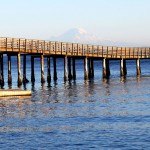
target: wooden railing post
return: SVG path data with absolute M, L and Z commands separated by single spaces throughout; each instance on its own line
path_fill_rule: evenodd
M 107 47 L 107 55 L 106 53 L 108 59 L 108 45 Z
M 27 50 L 27 40 L 25 38 L 25 46 L 24 49 L 26 53 Z
M 8 48 L 8 39 L 6 37 L 6 52 Z
M 116 47 L 116 59 L 118 56 L 118 47 Z
M 49 42 L 49 55 L 51 52 L 51 42 Z
M 14 51 L 14 39 L 13 37 L 11 43 L 12 41 L 12 46 L 11 44 L 12 48 L 12 51 Z
M 114 48 L 112 46 L 112 57 L 114 57 L 113 54 L 114 56 L 113 52 L 114 54 Z

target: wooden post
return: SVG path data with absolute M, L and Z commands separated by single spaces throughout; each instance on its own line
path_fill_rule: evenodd
M 12 56 L 8 55 L 8 84 L 12 84 L 12 80 L 11 71 L 11 57 Z
M 54 80 L 57 80 L 57 75 L 56 62 L 56 57 L 54 55 L 53 59 L 53 63 L 54 71 L 54 78 L 53 76 Z
M 75 58 L 73 56 L 72 61 L 73 65 L 72 63 L 73 66 L 73 79 L 76 80 L 76 71 L 75 62 Z
M 23 55 L 23 83 L 28 83 L 29 81 L 26 77 L 26 55 Z
M 4 85 L 4 60 L 3 55 L 2 53 L 1 60 L 1 68 L 2 80 L 2 85 Z
M 47 59 L 47 82 L 50 82 L 51 81 L 51 77 L 50 64 L 50 56 L 48 56 Z
M 91 58 L 87 59 L 89 60 L 89 65 L 88 63 L 89 67 L 89 78 L 93 78 L 94 76 L 94 68 L 93 59 Z
M 92 76 L 91 61 L 91 58 L 89 58 L 88 61 L 88 71 L 89 69 L 88 75 L 90 79 Z
M 126 60 L 125 59 L 121 59 L 120 62 L 120 75 L 122 76 L 126 76 L 127 72 L 126 64 Z
M 3 54 L 1 54 L 0 57 L 0 83 L 3 87 L 4 83 L 4 76 L 3 63 Z
M 109 60 L 105 58 L 104 58 L 103 59 L 103 78 L 108 78 L 110 75 Z
M 94 61 L 95 60 L 91 59 L 91 65 L 92 69 L 91 67 L 92 71 L 92 78 L 94 78 Z
M 41 58 L 41 83 L 45 83 L 44 72 L 44 55 L 42 53 Z
M 141 73 L 140 63 L 140 59 L 137 59 L 136 62 L 137 73 L 138 77 Z
M 18 68 L 18 85 L 21 85 L 22 83 L 21 70 L 21 58 L 20 53 L 17 54 Z
M 86 56 L 84 59 L 84 79 L 87 80 L 88 78 L 88 61 Z
M 70 81 L 72 78 L 71 63 L 71 57 L 68 57 L 68 66 L 69 72 L 68 77 Z
M 0 54 L 0 84 L 1 86 L 3 81 L 2 76 L 2 54 Z
M 64 58 L 64 81 L 67 81 L 68 79 L 68 63 L 67 54 Z
M 35 57 L 31 56 L 31 82 L 35 82 L 35 78 L 34 69 L 34 58 Z

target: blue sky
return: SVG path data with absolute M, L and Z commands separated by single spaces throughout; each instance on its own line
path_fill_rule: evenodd
M 56 36 L 72 28 L 81 27 L 103 39 L 109 39 L 107 40 L 126 42 L 136 43 L 147 46 L 150 46 L 150 0 L 0 0 L 0 12 L 1 16 L 0 27 L 0 36 L 5 37 L 17 37 L 26 38 L 47 39 L 52 36 Z

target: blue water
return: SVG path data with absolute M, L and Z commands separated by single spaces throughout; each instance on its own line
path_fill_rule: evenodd
M 95 68 L 95 79 L 84 81 L 83 60 L 77 60 L 76 64 L 77 66 L 77 80 L 65 82 L 63 80 L 63 59 L 57 59 L 58 80 L 54 83 L 53 79 L 49 85 L 46 81 L 45 85 L 40 83 L 40 60 L 36 58 L 35 67 L 36 80 L 35 84 L 29 83 L 20 87 L 20 88 L 25 89 L 32 90 L 32 97 L 20 97 L 0 98 L 0 149 L 4 150 L 11 149 L 43 149 L 88 149 L 149 149 L 150 144 L 150 73 L 149 60 L 141 60 L 141 69 L 142 73 L 141 77 L 136 77 L 136 65 L 135 61 L 127 61 L 127 68 L 128 74 L 126 78 L 120 78 L 119 61 L 111 61 L 110 69 L 111 71 L 111 75 L 109 79 L 102 79 L 102 63 L 100 60 L 94 62 Z M 16 66 L 17 62 L 14 56 L 12 66 L 13 81 L 12 88 L 17 88 L 17 70 Z M 5 65 L 5 84 L 3 88 L 7 89 L 9 87 L 7 83 L 7 65 Z M 27 71 L 27 76 L 30 80 L 30 58 L 28 58 Z M 46 60 L 45 62 L 45 78 L 46 76 Z M 51 67 L 52 79 L 53 77 L 53 71 Z M 4 61 L 8 61 L 6 57 Z

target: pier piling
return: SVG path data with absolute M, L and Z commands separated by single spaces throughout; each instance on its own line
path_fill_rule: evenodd
M 2 69 L 1 64 L 2 66 L 1 54 L 0 57 L 0 86 L 2 83 Z
M 126 76 L 127 72 L 126 64 L 126 60 L 125 59 L 121 59 L 120 62 L 120 75 L 122 76 Z
M 140 62 L 140 59 L 136 59 L 136 63 L 137 73 L 138 77 L 141 73 Z
M 4 77 L 3 64 L 3 54 L 0 54 L 0 85 L 3 86 L 4 84 Z
M 68 81 L 68 61 L 67 54 L 64 58 L 64 81 Z
M 23 55 L 23 83 L 28 83 L 29 81 L 26 76 L 26 55 Z
M 87 80 L 88 78 L 88 60 L 86 56 L 84 59 L 84 79 Z
M 56 82 L 57 78 L 57 74 L 56 63 L 56 57 L 54 55 L 53 59 L 53 63 L 54 71 L 54 76 L 53 77 Z
M 69 80 L 73 79 L 72 78 L 72 72 L 71 61 L 71 57 L 68 57 L 68 71 L 69 69 L 68 76 Z
M 8 55 L 8 84 L 12 84 L 12 80 L 11 69 L 11 57 L 12 56 Z
M 51 80 L 51 75 L 50 62 L 50 56 L 48 56 L 47 59 L 47 82 L 49 83 Z
M 94 76 L 94 67 L 93 60 L 94 59 L 90 58 L 88 60 L 89 64 L 88 62 L 89 68 L 89 78 L 93 78 Z
M 76 80 L 76 71 L 75 62 L 75 58 L 73 56 L 72 60 L 73 72 L 73 80 Z
M 21 85 L 22 83 L 21 70 L 21 62 L 20 53 L 18 53 L 17 56 L 18 70 L 18 85 Z
M 35 78 L 34 69 L 34 56 L 31 56 L 31 82 L 35 82 Z
M 103 78 L 108 78 L 110 75 L 109 60 L 105 58 L 104 58 L 103 59 Z
M 44 83 L 45 82 L 44 71 L 44 55 L 41 55 L 41 83 Z

